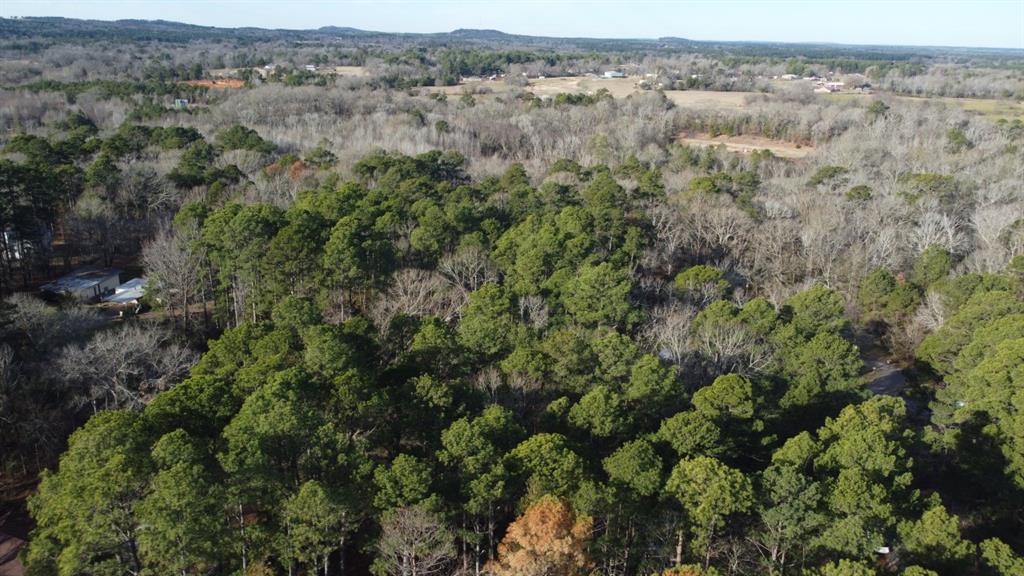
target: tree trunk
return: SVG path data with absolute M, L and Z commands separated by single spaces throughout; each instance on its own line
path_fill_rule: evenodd
M 248 565 L 247 558 L 247 545 L 245 529 L 244 510 L 240 501 L 238 504 L 238 513 L 241 541 L 241 554 L 242 572 L 246 574 Z
M 683 544 L 683 532 L 681 528 L 677 533 L 677 542 L 675 552 L 674 566 L 678 566 L 682 564 Z
M 345 544 L 346 539 L 343 534 L 339 540 L 339 576 L 344 576 L 345 572 L 346 555 Z

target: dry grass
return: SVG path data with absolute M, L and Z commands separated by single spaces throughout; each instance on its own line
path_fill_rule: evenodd
M 766 97 L 762 94 L 753 92 L 729 92 L 693 90 L 683 91 L 673 90 L 665 92 L 666 97 L 679 107 L 720 111 L 733 111 L 748 109 L 751 98 Z

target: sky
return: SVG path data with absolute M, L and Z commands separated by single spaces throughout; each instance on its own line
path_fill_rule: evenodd
M 0 0 L 0 16 L 57 16 L 105 20 L 128 19 L 158 19 L 212 26 L 308 29 L 331 25 L 389 32 L 445 32 L 460 28 L 495 29 L 510 33 L 543 36 L 617 38 L 652 38 L 671 36 L 700 40 L 766 41 L 1013 48 L 1024 49 L 1024 0 L 527 0 Z

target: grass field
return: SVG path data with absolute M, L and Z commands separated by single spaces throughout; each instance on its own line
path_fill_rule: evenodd
M 959 106 L 967 110 L 995 118 L 1004 118 L 1008 120 L 1020 119 L 1024 122 L 1024 102 L 1020 102 L 1009 100 L 981 99 L 971 98 L 932 98 L 932 99 Z M 912 100 L 930 100 L 927 98 L 919 98 L 903 97 Z
M 937 102 L 960 107 L 966 111 L 973 112 L 995 119 L 1001 119 L 1011 120 L 1018 119 L 1024 121 L 1024 102 L 1002 99 L 961 98 L 949 97 L 928 97 L 893 95 L 891 97 L 902 101 L 920 103 Z M 824 97 L 838 101 L 854 100 L 871 97 L 867 95 L 854 93 L 834 93 Z

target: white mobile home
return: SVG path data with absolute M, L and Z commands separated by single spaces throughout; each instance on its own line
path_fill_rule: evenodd
M 45 285 L 41 286 L 41 291 L 55 295 L 69 297 L 85 302 L 95 301 L 106 295 L 113 293 L 120 283 L 119 275 L 120 271 L 115 269 L 83 268 L 71 273 Z

